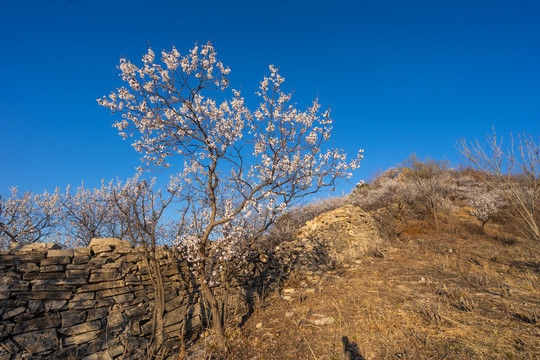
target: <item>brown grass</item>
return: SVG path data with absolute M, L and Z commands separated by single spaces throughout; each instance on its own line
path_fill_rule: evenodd
M 320 279 L 316 277 L 291 279 L 283 288 L 295 288 L 290 301 L 282 299 L 284 294 L 272 294 L 264 306 L 260 306 L 244 325 L 230 333 L 230 352 L 221 356 L 230 359 L 280 359 L 345 360 L 360 359 L 540 359 L 540 257 L 537 244 L 500 231 L 496 224 L 487 224 L 485 234 L 480 234 L 473 219 L 459 220 L 470 222 L 463 224 L 462 236 L 456 233 L 455 223 L 447 222 L 446 231 L 436 235 L 429 226 L 423 226 L 421 220 L 407 225 L 401 233 L 401 239 L 389 243 L 383 257 L 370 256 L 342 266 Z

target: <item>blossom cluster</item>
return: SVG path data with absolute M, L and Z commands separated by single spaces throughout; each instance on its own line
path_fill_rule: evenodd
M 299 110 L 291 101 L 292 95 L 281 90 L 284 79 L 273 65 L 269 67 L 270 73 L 263 78 L 256 93 L 260 100 L 258 107 L 250 109 L 240 91 L 228 89 L 230 69 L 217 60 L 217 54 L 212 43 L 195 47 L 183 57 L 174 47 L 170 52 L 162 51 L 160 63 L 151 49 L 142 57 L 142 63 L 138 66 L 122 58 L 119 67 L 121 78 L 127 85 L 98 100 L 99 104 L 123 116 L 114 125 L 124 139 L 130 138 L 135 149 L 142 154 L 143 169 L 179 166 L 176 186 L 180 187 L 182 196 L 183 231 L 176 239 L 194 266 L 204 270 L 207 279 L 225 263 L 240 258 L 245 245 L 261 235 L 276 218 L 299 199 L 322 188 L 332 187 L 339 178 L 350 178 L 363 156 L 361 149 L 353 160 L 349 160 L 343 151 L 327 146 L 332 128 L 332 120 L 329 111 L 323 111 L 317 99 L 306 110 Z

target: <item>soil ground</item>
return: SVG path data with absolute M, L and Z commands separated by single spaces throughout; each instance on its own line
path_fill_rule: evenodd
M 312 359 L 316 360 L 361 359 L 540 359 L 540 258 L 537 244 L 531 241 L 506 237 L 486 226 L 487 235 L 479 234 L 465 238 L 442 235 L 416 233 L 414 223 L 398 240 L 392 241 L 378 256 L 368 256 L 342 266 L 320 278 L 314 276 L 291 278 L 280 294 L 274 293 L 262 302 L 245 324 L 229 334 L 233 351 L 226 357 L 232 359 Z

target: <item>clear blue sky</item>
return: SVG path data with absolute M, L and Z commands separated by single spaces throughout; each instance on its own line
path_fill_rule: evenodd
M 538 137 L 540 127 L 540 1 L 460 1 L 384 1 L 184 1 L 51 0 L 47 1 L 3 1 L 0 14 L 0 193 L 6 193 L 11 185 L 39 192 L 68 184 L 98 186 L 100 179 L 125 178 L 132 175 L 140 157 L 111 125 L 116 117 L 96 103 L 96 99 L 122 85 L 116 66 L 122 55 L 138 61 L 149 45 L 157 52 L 174 46 L 182 53 L 193 47 L 194 43 L 212 41 L 222 61 L 231 68 L 232 86 L 247 95 L 254 92 L 270 64 L 276 64 L 286 79 L 286 88 L 295 92 L 294 98 L 302 107 L 318 96 L 323 104 L 331 106 L 334 120 L 334 142 L 352 154 L 362 147 L 365 151 L 365 159 L 352 181 L 369 178 L 377 169 L 384 169 L 405 159 L 410 153 L 458 162 L 454 144 L 458 138 L 482 138 L 494 127 L 499 134 L 526 132 Z M 348 192 L 352 185 L 344 183 L 338 190 Z

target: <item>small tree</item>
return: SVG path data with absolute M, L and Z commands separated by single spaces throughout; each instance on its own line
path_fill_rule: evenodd
M 113 181 L 106 185 L 102 180 L 102 184 L 100 188 L 88 189 L 83 186 L 78 187 L 73 195 L 70 191 L 70 187 L 68 185 L 65 195 L 61 195 L 60 200 L 63 215 L 62 220 L 62 224 L 63 236 L 68 238 L 71 245 L 76 246 L 87 246 L 93 238 L 105 238 L 110 237 L 122 239 L 126 232 L 125 218 L 119 212 L 112 198 L 114 186 Z
M 402 168 L 401 179 L 412 184 L 416 191 L 417 199 L 426 209 L 432 213 L 437 231 L 439 230 L 439 213 L 442 207 L 448 203 L 447 199 L 455 186 L 453 180 L 448 173 L 449 163 L 446 161 L 438 161 L 428 158 L 422 161 L 413 154 L 405 163 Z
M 113 124 L 124 138 L 133 137 L 133 147 L 143 155 L 144 168 L 173 166 L 171 160 L 177 157 L 184 164 L 178 175 L 186 213 L 186 231 L 177 238 L 200 282 L 203 296 L 210 311 L 219 344 L 224 346 L 223 311 L 212 287 L 221 280 L 224 270 L 241 260 L 247 247 L 262 235 L 277 217 L 298 200 L 323 188 L 333 187 L 337 179 L 351 177 L 351 171 L 357 168 L 362 157 L 361 150 L 355 160 L 347 162 L 345 153 L 333 148 L 323 149 L 330 137 L 332 120 L 328 111 L 320 112 L 320 106 L 317 100 L 305 111 L 300 111 L 290 102 L 291 96 L 281 90 L 283 79 L 275 67 L 270 66 L 270 76 L 263 79 L 257 94 L 262 101 L 254 111 L 249 109 L 239 91 L 233 90 L 231 99 L 225 99 L 229 82 L 228 75 L 230 70 L 217 60 L 213 46 L 209 43 L 201 47 L 196 46 L 184 57 L 174 48 L 169 52 L 162 51 L 162 65 L 155 63 L 155 53 L 150 49 L 142 59 L 143 64 L 140 68 L 124 58 L 120 60 L 120 76 L 128 85 L 98 100 L 99 104 L 122 114 L 122 119 Z M 221 102 L 211 95 L 220 92 Z
M 353 204 L 367 211 L 376 210 L 382 208 L 386 208 L 390 209 L 393 204 L 397 205 L 397 214 L 402 221 L 406 206 L 414 202 L 417 196 L 417 189 L 409 183 L 400 178 L 401 169 L 397 168 L 390 168 L 375 178 L 371 184 L 361 184 L 350 194 L 349 201 Z
M 167 192 L 154 189 L 155 179 L 149 181 L 141 180 L 138 175 L 123 183 L 119 182 L 109 189 L 111 199 L 119 214 L 119 218 L 125 226 L 125 236 L 133 245 L 140 246 L 145 264 L 153 286 L 155 298 L 152 321 L 152 341 L 145 356 L 152 357 L 159 355 L 164 350 L 163 346 L 165 339 L 164 329 L 165 295 L 164 280 L 160 265 L 158 250 L 158 245 L 164 243 L 170 229 L 166 229 L 163 223 L 163 215 L 175 197 L 178 187 L 168 185 Z
M 535 142 L 532 136 L 523 135 L 518 137 L 517 143 L 511 134 L 508 148 L 503 148 L 503 139 L 498 137 L 494 131 L 492 136 L 486 136 L 487 148 L 477 140 L 470 143 L 463 139 L 458 143 L 458 151 L 468 163 L 472 166 L 475 173 L 493 192 L 505 200 L 516 213 L 525 226 L 521 228 L 535 240 L 540 242 L 540 145 Z
M 34 194 L 30 192 L 26 192 L 21 195 L 17 187 L 10 188 L 11 195 L 7 198 L 0 196 L 0 248 L 6 248 L 9 244 L 20 243 L 22 244 L 33 243 L 46 238 L 54 233 L 55 228 L 60 220 L 59 208 L 59 197 L 58 192 L 51 194 L 45 192 L 42 194 Z

